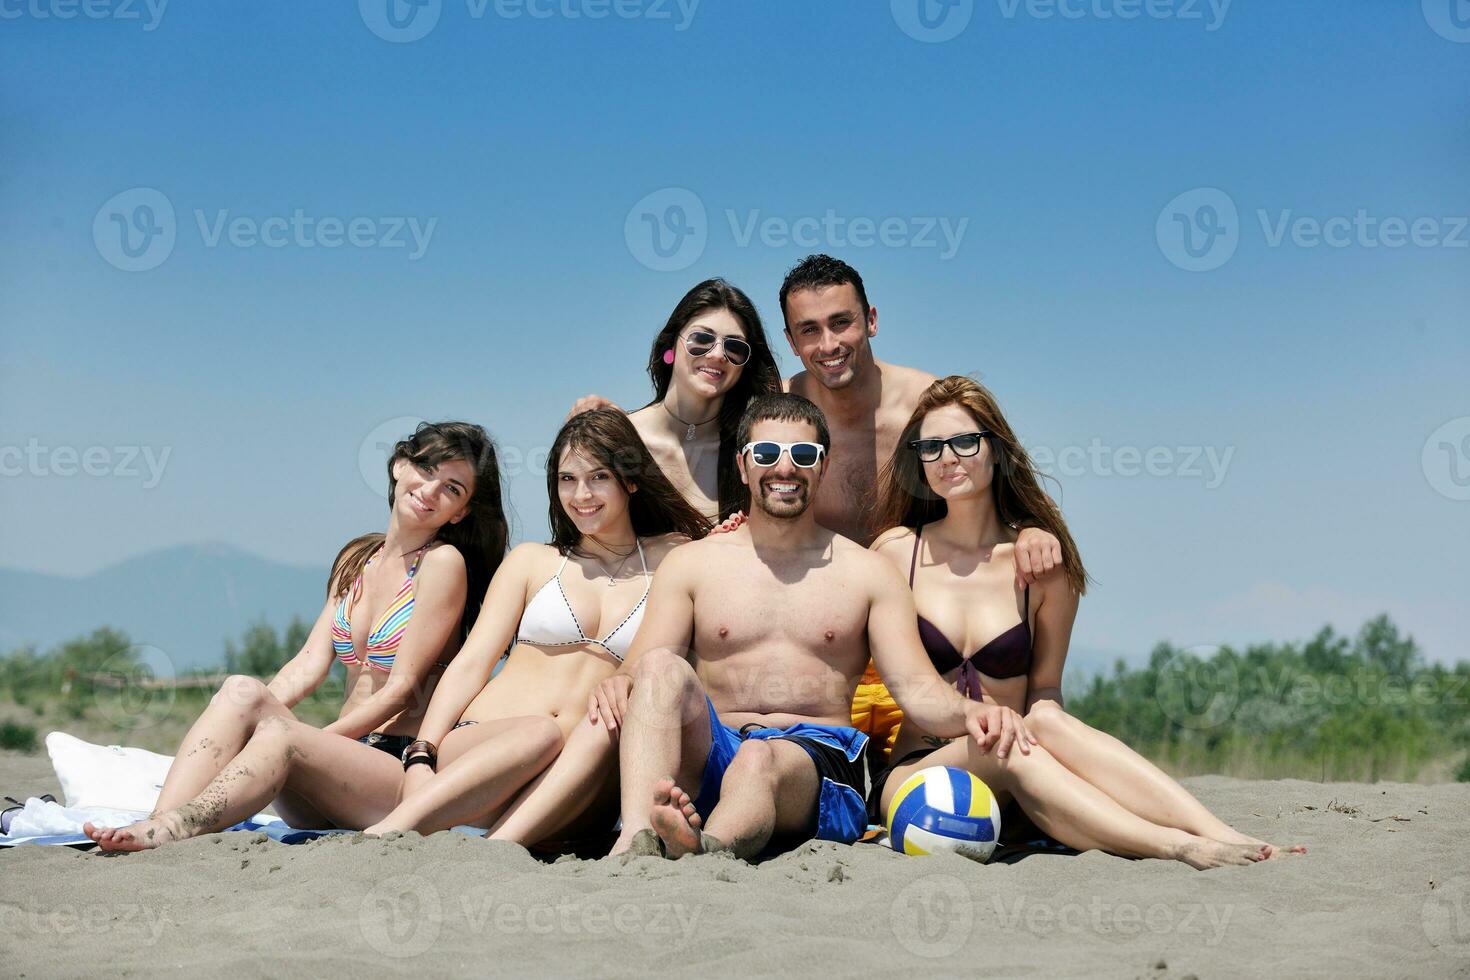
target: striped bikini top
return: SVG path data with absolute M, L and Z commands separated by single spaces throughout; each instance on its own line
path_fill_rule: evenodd
M 372 628 L 365 647 L 366 659 L 357 656 L 350 619 L 351 606 L 361 595 L 365 570 L 382 551 L 381 547 L 367 562 L 351 588 L 345 592 L 334 616 L 331 631 L 333 647 L 338 659 L 347 666 L 366 665 L 386 672 L 391 671 L 398 647 L 414 610 L 414 579 L 419 562 L 430 545 L 427 544 L 416 553 L 402 585 Z
M 564 556 L 554 576 L 541 586 L 526 605 L 518 629 L 517 641 L 539 646 L 568 646 L 586 644 L 598 646 L 620 662 L 624 660 L 639 627 L 646 604 L 651 582 L 640 540 L 636 544 L 645 581 L 643 596 L 622 621 L 601 639 L 587 636 L 576 617 L 561 582 L 561 575 L 569 556 Z M 560 601 L 550 592 L 554 584 Z

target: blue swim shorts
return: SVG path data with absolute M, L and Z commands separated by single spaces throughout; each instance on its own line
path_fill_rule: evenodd
M 722 723 L 711 701 L 706 697 L 711 736 L 711 745 L 695 807 L 706 822 L 719 802 L 723 777 L 743 741 L 751 740 L 782 740 L 799 745 L 810 757 L 821 782 L 812 836 L 818 839 L 849 843 L 856 841 L 866 830 L 865 788 L 867 735 L 851 727 L 802 723 L 784 728 L 761 728 L 750 724 L 739 731 Z

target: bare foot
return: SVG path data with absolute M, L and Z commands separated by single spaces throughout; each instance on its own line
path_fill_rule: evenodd
M 1298 855 L 1307 853 L 1307 849 L 1305 845 L 1300 844 L 1294 845 L 1288 848 L 1283 848 L 1277 845 L 1266 843 L 1264 846 L 1267 859 L 1277 859 L 1291 855 Z
M 673 783 L 672 779 L 664 778 L 655 783 L 650 821 L 654 831 L 663 843 L 666 856 L 676 859 L 686 854 L 703 852 L 703 844 L 700 830 L 702 821 L 688 795 Z
M 95 827 L 90 823 L 84 824 L 84 832 L 99 844 L 102 851 L 136 851 L 150 849 L 176 839 L 174 834 L 168 830 L 160 819 L 151 818 L 122 828 L 112 829 Z
M 1265 860 L 1270 856 L 1271 848 L 1267 843 L 1262 845 L 1229 843 L 1202 838 L 1197 838 L 1183 845 L 1176 857 L 1199 871 L 1229 865 L 1246 865 Z

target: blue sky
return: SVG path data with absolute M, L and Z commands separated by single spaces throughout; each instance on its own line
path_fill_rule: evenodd
M 400 418 L 464 417 L 486 424 L 519 464 L 509 480 L 519 539 L 545 533 L 545 482 L 534 466 L 574 397 L 592 389 L 632 406 L 648 397 L 640 361 L 673 303 L 695 280 L 722 274 L 750 292 L 774 331 L 780 275 L 809 250 L 832 251 L 860 268 L 880 314 L 879 357 L 944 373 L 976 373 L 993 388 L 1025 441 L 1056 462 L 1060 498 L 1097 584 L 1078 618 L 1078 648 L 1137 655 L 1163 637 L 1187 646 L 1291 636 L 1389 611 L 1439 659 L 1466 656 L 1470 490 L 1470 184 L 1470 9 L 1439 3 L 1082 0 L 929 4 L 922 21 L 912 0 L 843 5 L 674 0 L 430 0 L 394 34 L 383 0 L 328 4 L 148 5 L 97 0 L 84 17 L 62 0 L 0 2 L 0 133 L 0 566 L 79 574 L 163 545 L 220 540 L 279 561 L 323 566 L 346 537 L 382 525 L 383 499 L 359 464 Z M 660 259 L 647 230 L 656 225 L 675 254 Z

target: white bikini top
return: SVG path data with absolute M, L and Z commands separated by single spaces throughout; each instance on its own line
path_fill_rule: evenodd
M 560 576 L 570 556 L 565 556 L 555 575 L 538 590 L 526 606 L 519 626 L 517 641 L 540 646 L 569 646 L 587 643 L 599 646 L 619 661 L 623 661 L 640 624 L 651 583 L 640 541 L 636 543 L 646 584 L 643 594 L 631 612 L 614 629 L 601 639 L 588 637 L 582 629 L 561 584 Z M 560 603 L 549 590 L 555 584 Z

